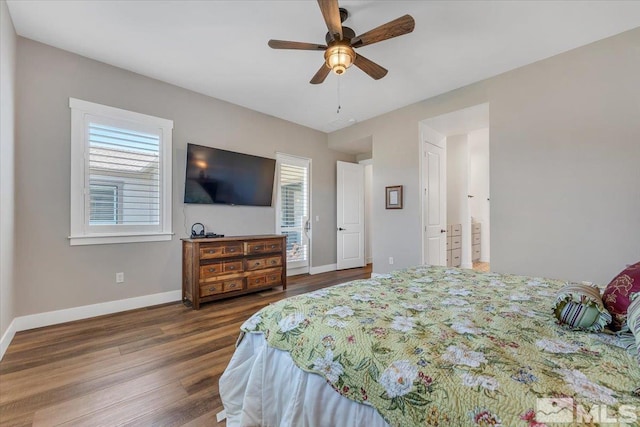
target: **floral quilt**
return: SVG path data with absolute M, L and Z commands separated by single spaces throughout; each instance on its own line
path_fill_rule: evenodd
M 337 392 L 354 401 L 373 406 L 391 426 L 542 426 L 598 425 L 614 421 L 621 425 L 640 426 L 640 397 L 633 392 L 640 384 L 640 370 L 630 354 L 614 345 L 614 336 L 567 330 L 556 324 L 551 308 L 555 294 L 566 283 L 544 279 L 433 267 L 417 267 L 339 285 L 286 299 L 262 309 L 243 324 L 242 331 L 264 334 L 270 346 L 287 351 L 301 369 L 322 375 Z

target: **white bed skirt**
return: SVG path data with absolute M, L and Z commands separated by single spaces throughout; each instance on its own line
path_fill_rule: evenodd
M 319 375 L 303 371 L 296 366 L 288 353 L 268 346 L 262 334 L 246 334 L 238 346 L 219 382 L 220 395 L 226 412 L 228 427 L 251 427 L 255 426 L 272 427 L 325 427 L 329 426 L 360 427 L 388 427 L 388 425 L 374 408 L 351 400 L 340 395 Z

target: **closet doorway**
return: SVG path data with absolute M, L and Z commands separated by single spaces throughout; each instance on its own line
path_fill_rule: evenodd
M 420 137 L 423 238 L 423 263 L 428 264 L 454 266 L 488 271 L 490 260 L 490 194 L 489 171 L 489 104 L 482 104 L 420 121 Z M 443 193 L 435 197 L 431 178 L 434 174 L 434 162 L 425 151 L 425 144 L 433 144 L 444 148 L 444 171 L 439 171 L 445 182 Z M 439 232 L 445 236 L 446 260 L 432 255 L 436 251 L 441 251 L 442 242 L 434 237 L 435 230 L 432 226 L 442 214 L 435 209 L 434 204 L 444 200 L 446 208 L 444 215 L 446 222 Z

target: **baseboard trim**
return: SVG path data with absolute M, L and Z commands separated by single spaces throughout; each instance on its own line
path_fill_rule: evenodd
M 140 308 L 177 301 L 181 301 L 182 295 L 180 290 L 166 292 L 95 304 L 23 316 L 16 317 L 12 322 L 2 338 L 0 345 L 0 360 L 11 342 L 16 332 L 63 323 L 73 321 Z
M 292 276 L 309 273 L 309 268 L 308 266 L 306 267 L 295 268 L 289 269 L 288 267 L 287 272 L 287 277 Z
M 337 264 L 327 264 L 329 265 L 325 265 L 316 267 L 311 267 L 309 273 L 311 275 L 313 275 L 337 270 Z
M 181 300 L 181 290 L 166 292 L 107 302 L 36 314 L 18 317 L 15 319 L 16 323 L 16 331 L 20 331 L 94 317 L 119 312 Z
M 14 318 L 0 340 L 0 361 L 3 357 L 11 342 L 15 335 L 16 331 L 16 323 Z

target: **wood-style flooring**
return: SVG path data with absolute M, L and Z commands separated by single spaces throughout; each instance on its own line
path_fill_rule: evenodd
M 194 311 L 178 302 L 41 328 L 17 333 L 0 364 L 0 426 L 224 426 L 225 422 L 217 423 L 215 415 L 223 409 L 218 391 L 218 380 L 230 360 L 241 324 L 257 310 L 283 298 L 351 280 L 370 277 L 371 270 L 370 266 L 364 268 L 290 277 L 286 292 L 280 288 L 203 305 L 199 311 Z
M 478 272 L 489 272 L 490 270 L 490 264 L 487 262 L 474 262 L 473 265 L 473 270 L 477 271 Z

